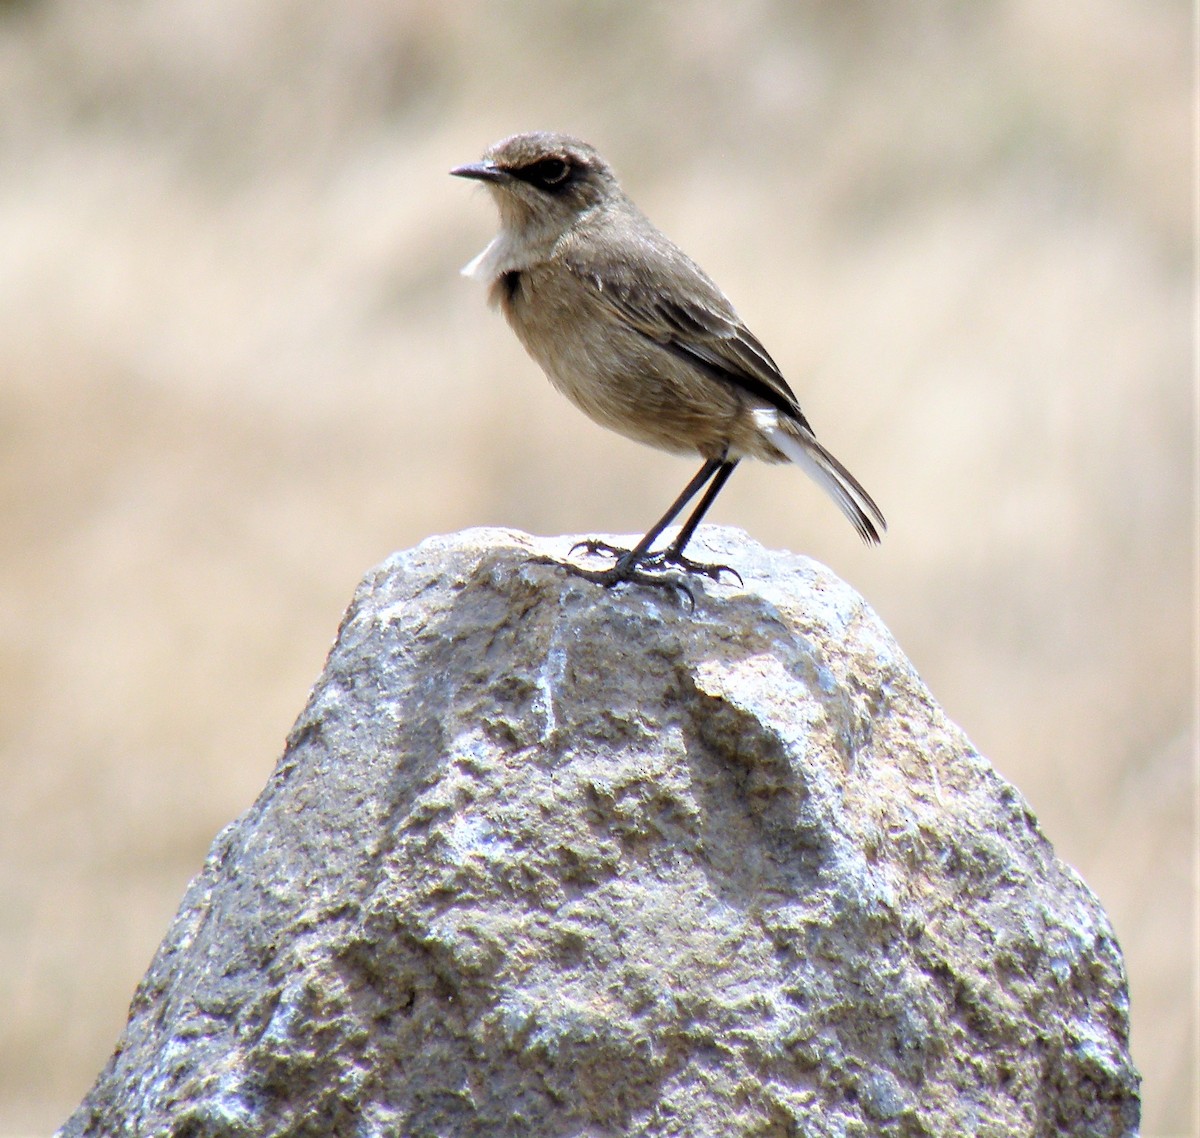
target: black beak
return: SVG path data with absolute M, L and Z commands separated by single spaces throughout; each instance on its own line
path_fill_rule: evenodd
M 451 175 L 488 182 L 499 182 L 507 179 L 509 174 L 490 160 L 485 160 L 476 163 L 468 164 L 450 170 Z

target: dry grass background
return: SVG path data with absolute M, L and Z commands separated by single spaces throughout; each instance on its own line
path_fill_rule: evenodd
M 692 464 L 642 450 L 593 426 L 553 393 L 474 285 L 456 273 L 493 232 L 491 203 L 445 173 L 514 129 L 566 128 L 599 144 L 644 209 L 717 278 L 785 369 L 820 433 L 881 501 L 893 527 L 881 550 L 869 550 L 797 471 L 742 468 L 714 513 L 766 543 L 816 555 L 857 586 L 884 617 L 950 714 L 1030 801 L 1054 843 L 1106 903 L 1128 957 L 1147 1134 L 1195 1134 L 1192 686 L 1189 10 L 1180 0 L 923 0 L 907 6 L 851 0 L 576 4 L 361 0 L 8 0 L 0 5 L 0 1114 L 0 1132 L 51 1130 L 81 1097 L 116 1041 L 132 991 L 215 832 L 254 800 L 304 699 L 358 578 L 390 551 L 465 525 L 508 524 L 539 532 L 642 531 L 684 482 Z

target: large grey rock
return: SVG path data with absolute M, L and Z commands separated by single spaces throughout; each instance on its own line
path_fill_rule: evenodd
M 360 585 L 319 682 L 258 802 L 220 835 L 137 993 L 118 1049 L 62 1135 L 614 1136 L 619 1135 L 1132 1135 L 1138 1127 L 1138 1077 L 1128 1057 L 1128 997 L 1119 948 L 1095 896 L 1054 854 L 1025 803 L 945 717 L 871 609 L 827 570 L 807 559 L 763 550 L 737 531 L 706 528 L 699 548 L 736 566 L 746 585 L 698 585 L 695 611 L 664 589 L 604 589 L 529 560 L 531 552 L 563 556 L 572 542 L 485 529 L 428 541 L 387 561 Z

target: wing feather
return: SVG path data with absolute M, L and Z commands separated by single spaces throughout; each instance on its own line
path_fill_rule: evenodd
M 608 241 L 601 250 L 591 244 L 586 259 L 568 252 L 563 258 L 570 271 L 592 291 L 610 317 L 696 366 L 705 375 L 751 394 L 807 429 L 811 430 L 788 383 L 760 341 L 747 329 L 716 285 L 679 249 L 655 231 L 652 235 L 635 232 L 625 248 Z

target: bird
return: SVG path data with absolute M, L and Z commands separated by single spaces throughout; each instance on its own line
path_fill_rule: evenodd
M 500 309 L 526 350 L 556 388 L 596 422 L 632 440 L 672 453 L 698 455 L 703 464 L 665 513 L 630 550 L 592 538 L 573 548 L 613 559 L 606 570 L 565 564 L 572 573 L 608 587 L 624 583 L 663 584 L 663 572 L 673 569 L 718 580 L 731 567 L 694 562 L 684 552 L 701 521 L 743 457 L 798 465 L 822 487 L 867 543 L 877 544 L 887 524 L 877 504 L 845 466 L 819 441 L 781 370 L 712 279 L 642 213 L 622 188 L 612 169 L 592 145 L 564 133 L 538 131 L 512 135 L 488 147 L 480 160 L 454 168 L 450 174 L 486 185 L 499 210 L 500 232 L 461 272 L 487 284 L 489 302 Z M 700 499 L 672 541 L 657 551 L 653 544 L 699 494 Z

